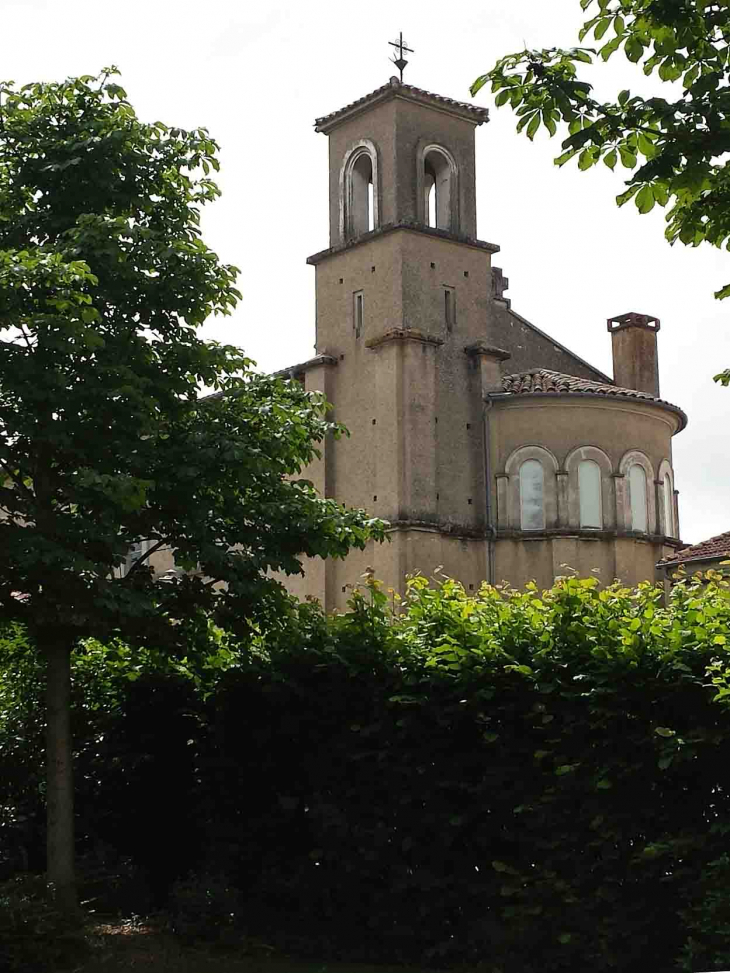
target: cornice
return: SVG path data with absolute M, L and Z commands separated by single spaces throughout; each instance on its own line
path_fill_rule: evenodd
M 434 110 L 460 118 L 476 126 L 489 121 L 489 110 L 484 107 L 460 101 L 403 83 L 396 77 L 391 77 L 387 83 L 340 109 L 315 119 L 315 131 L 328 135 L 338 126 L 377 105 L 395 99 L 407 101 L 427 106 Z
M 406 230 L 464 245 L 470 248 L 493 254 L 501 251 L 498 245 L 446 230 L 435 228 L 414 220 L 403 220 L 386 224 L 366 233 L 362 234 L 356 238 L 318 252 L 308 257 L 306 263 L 315 266 L 327 259 L 398 230 Z
M 688 418 L 682 409 L 664 400 L 611 393 L 568 391 L 558 392 L 537 392 L 521 393 L 501 392 L 489 393 L 489 399 L 495 403 L 503 403 L 515 409 L 536 401 L 546 404 L 551 401 L 558 405 L 559 400 L 568 401 L 580 399 L 593 401 L 597 407 L 610 408 L 615 407 L 623 411 L 632 411 L 638 414 L 645 414 L 644 409 L 652 409 L 671 414 L 674 418 L 673 427 L 673 434 L 680 432 L 687 426 Z M 668 417 L 662 417 L 668 422 Z
M 444 344 L 444 339 L 440 337 L 422 332 L 416 329 L 406 328 L 392 328 L 366 341 L 365 346 L 371 350 L 392 341 L 415 341 L 439 346 Z
M 317 356 L 302 363 L 287 367 L 279 370 L 273 373 L 275 377 L 289 377 L 306 372 L 314 368 L 325 366 L 326 367 L 338 366 L 338 359 L 329 355 L 323 354 Z

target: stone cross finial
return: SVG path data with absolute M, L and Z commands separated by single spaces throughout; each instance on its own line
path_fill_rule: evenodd
M 505 292 L 509 289 L 509 280 L 504 274 L 501 268 L 497 267 L 492 267 L 492 296 L 494 300 L 504 301 L 509 308 L 511 301 L 505 296 Z

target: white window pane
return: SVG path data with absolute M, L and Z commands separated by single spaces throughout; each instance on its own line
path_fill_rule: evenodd
M 520 472 L 520 488 L 521 526 L 522 530 L 536 530 L 543 529 L 545 525 L 543 497 L 544 491 L 542 464 L 535 460 L 528 460 L 521 465 Z
M 630 469 L 629 476 L 629 485 L 631 504 L 632 529 L 636 531 L 647 532 L 648 528 L 646 475 L 644 469 L 637 464 L 633 464 Z
M 673 494 L 671 480 L 668 474 L 665 474 L 663 482 L 664 523 L 664 529 L 667 536 L 674 536 L 673 513 Z
M 602 528 L 601 493 L 601 473 L 598 464 L 593 461 L 588 460 L 580 462 L 578 470 L 580 509 L 580 527 L 597 528 Z

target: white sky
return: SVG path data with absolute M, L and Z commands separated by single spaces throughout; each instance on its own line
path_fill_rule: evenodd
M 113 62 L 123 70 L 122 82 L 141 117 L 183 127 L 206 126 L 222 147 L 220 183 L 224 195 L 204 216 L 204 237 L 223 259 L 240 267 L 243 300 L 233 317 L 210 320 L 205 335 L 240 346 L 265 369 L 273 370 L 311 357 L 314 338 L 314 272 L 304 258 L 328 245 L 327 138 L 313 133 L 312 121 L 383 84 L 393 72 L 387 44 L 401 30 L 414 51 L 405 81 L 445 95 L 469 101 L 468 85 L 500 56 L 524 47 L 573 46 L 582 17 L 578 0 L 388 0 L 359 4 L 330 1 L 181 0 L 0 0 L 0 76 L 22 83 L 94 72 Z M 676 439 L 674 458 L 683 539 L 693 543 L 730 528 L 730 392 L 713 384 L 711 376 L 730 364 L 730 301 L 715 302 L 712 292 L 730 281 L 730 254 L 710 248 L 670 248 L 663 238 L 663 212 L 640 216 L 632 204 L 618 211 L 613 199 L 623 186 L 621 176 L 604 169 L 580 173 L 573 163 L 559 171 L 552 163 L 560 144 L 541 133 L 533 145 L 516 133 L 512 112 L 492 109 L 492 121 L 477 130 L 478 236 L 503 247 L 494 262 L 510 277 L 513 308 L 606 373 L 611 374 L 611 349 L 605 318 L 632 310 L 659 316 L 661 396 L 685 408 L 691 422 Z M 646 93 L 652 84 L 617 54 L 609 65 L 591 70 L 590 78 L 607 97 L 625 87 Z M 491 95 L 483 90 L 477 103 L 493 106 Z

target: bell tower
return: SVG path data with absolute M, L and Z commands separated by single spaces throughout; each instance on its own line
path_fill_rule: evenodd
M 474 589 L 486 578 L 491 504 L 485 495 L 484 386 L 505 354 L 489 346 L 488 333 L 492 302 L 491 257 L 499 248 L 476 237 L 475 128 L 488 120 L 488 110 L 422 90 L 393 77 L 382 87 L 339 110 L 315 120 L 315 131 L 329 137 L 329 248 L 308 258 L 316 273 L 316 357 L 293 370 L 309 389 L 322 391 L 334 407 L 334 418 L 349 428 L 350 438 L 325 443 L 322 458 L 307 472 L 322 494 L 367 510 L 391 523 L 391 543 L 350 554 L 345 562 L 311 562 L 303 581 L 290 586 L 296 593 L 317 595 L 328 610 L 342 606 L 367 567 L 388 585 L 401 591 L 405 574 L 420 571 L 428 575 L 438 567 Z

